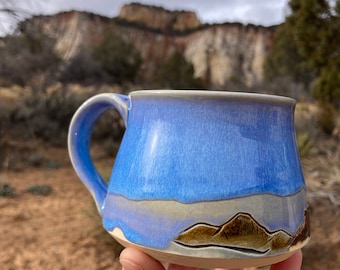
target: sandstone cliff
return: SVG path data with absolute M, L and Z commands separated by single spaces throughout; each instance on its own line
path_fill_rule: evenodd
M 65 60 L 69 60 L 79 53 L 81 50 L 89 48 L 89 46 L 96 44 L 101 40 L 104 30 L 108 27 L 112 26 L 112 19 L 89 13 L 73 11 L 69 11 L 50 16 L 36 16 L 24 22 L 24 27 L 29 28 L 35 25 L 39 25 L 43 32 L 49 37 L 55 40 L 55 49 L 60 56 Z
M 194 12 L 186 11 L 169 11 L 161 7 L 147 6 L 136 3 L 132 3 L 123 6 L 120 11 L 119 18 L 132 22 L 135 22 L 144 26 L 165 31 L 184 31 L 190 29 L 194 29 L 200 26 L 201 23 Z
M 40 16 L 32 18 L 25 24 L 36 23 L 42 25 L 44 32 L 51 37 L 56 39 L 55 49 L 66 60 L 72 58 L 83 49 L 85 49 L 101 40 L 103 31 L 107 28 L 114 28 L 122 37 L 126 41 L 132 43 L 140 53 L 144 61 L 141 74 L 142 79 L 148 80 L 152 78 L 159 67 L 175 50 L 180 50 L 185 56 L 187 60 L 193 64 L 196 77 L 200 77 L 209 83 L 213 89 L 221 89 L 227 85 L 230 80 L 237 80 L 248 86 L 253 86 L 263 81 L 263 65 L 266 56 L 269 51 L 274 33 L 272 29 L 259 26 L 226 23 L 213 25 L 201 25 L 195 14 L 191 12 L 179 11 L 171 12 L 158 7 L 151 7 L 138 4 L 124 5 L 118 18 L 108 18 L 88 13 L 74 11 L 61 13 L 51 16 Z

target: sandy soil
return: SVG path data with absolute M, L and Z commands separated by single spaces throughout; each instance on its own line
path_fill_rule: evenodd
M 0 174 L 0 183 L 8 183 L 15 188 L 17 195 L 12 198 L 0 197 L 0 225 L 1 229 L 0 246 L 0 268 L 5 270 L 36 269 L 121 269 L 116 259 L 120 249 L 101 228 L 100 221 L 91 198 L 88 192 L 78 179 L 69 163 L 66 149 L 49 149 L 45 156 L 53 157 L 61 167 L 54 170 L 43 165 L 38 168 L 31 167 L 15 171 L 3 170 Z M 340 261 L 340 207 L 335 200 L 340 198 L 340 174 L 335 174 L 335 180 L 331 183 L 323 179 L 322 171 L 315 168 L 321 162 L 317 158 L 312 165 L 309 160 L 305 165 L 305 174 L 310 193 L 308 198 L 311 209 L 312 240 L 304 250 L 304 260 L 303 269 L 309 270 L 318 269 L 339 269 Z M 29 186 L 42 184 L 52 186 L 52 192 L 47 196 L 37 196 L 25 191 Z M 109 170 L 112 162 L 110 159 L 100 160 L 102 168 Z
M 37 169 L 20 172 L 9 172 L 0 174 L 0 181 L 5 181 L 11 183 L 18 193 L 15 198 L 0 198 L 0 222 L 1 226 L 0 261 L 1 269 L 118 269 L 118 264 L 115 260 L 116 255 L 103 235 L 96 211 L 88 192 L 78 180 L 70 166 L 56 170 Z M 33 195 L 24 190 L 33 184 L 48 185 L 52 186 L 52 193 L 46 197 Z

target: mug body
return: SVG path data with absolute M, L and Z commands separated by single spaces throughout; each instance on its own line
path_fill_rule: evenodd
M 295 140 L 294 123 L 294 100 L 288 98 L 266 95 L 224 92 L 200 91 L 151 90 L 132 92 L 129 96 L 129 107 L 125 133 L 115 162 L 102 211 L 104 228 L 125 245 L 135 245 L 159 259 L 171 256 L 176 263 L 183 263 L 182 259 L 202 267 L 208 258 L 217 260 L 215 266 L 225 267 L 225 259 L 229 260 L 229 266 L 236 267 L 267 264 L 279 259 L 283 259 L 307 243 L 309 236 L 309 225 L 305 186 Z

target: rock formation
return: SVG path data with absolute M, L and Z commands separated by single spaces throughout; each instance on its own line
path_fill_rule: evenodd
M 141 79 L 146 80 L 152 79 L 156 71 L 173 52 L 177 50 L 181 51 L 189 62 L 193 64 L 196 76 L 204 80 L 214 89 L 222 89 L 231 81 L 236 81 L 248 86 L 253 86 L 263 81 L 263 66 L 266 56 L 270 50 L 274 32 L 272 28 L 250 25 L 244 25 L 237 23 L 230 23 L 210 25 L 202 25 L 193 12 L 181 11 L 168 11 L 159 7 L 153 7 L 136 4 L 122 6 L 120 15 L 116 18 L 108 18 L 93 14 L 75 11 L 65 12 L 50 16 L 37 16 L 25 22 L 26 25 L 39 23 L 46 34 L 56 40 L 55 48 L 62 58 L 67 60 L 73 57 L 83 49 L 87 48 L 99 42 L 105 29 L 113 27 L 122 37 L 126 41 L 133 44 L 140 53 L 144 63 L 142 67 Z
M 186 11 L 169 11 L 161 7 L 146 6 L 141 4 L 135 3 L 131 3 L 123 6 L 120 11 L 119 18 L 145 26 L 153 29 L 157 29 L 165 32 L 174 31 L 185 31 L 199 27 L 201 23 L 194 12 Z

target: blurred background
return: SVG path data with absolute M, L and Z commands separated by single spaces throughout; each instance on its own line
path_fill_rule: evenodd
M 76 109 L 89 97 L 99 93 L 109 92 L 126 94 L 131 91 L 142 89 L 192 89 L 238 91 L 273 94 L 294 97 L 298 102 L 295 114 L 296 137 L 308 190 L 308 200 L 311 212 L 312 241 L 304 250 L 303 269 L 336 269 L 340 263 L 340 49 L 340 0 L 334 0 L 230 1 L 211 0 L 207 2 L 195 0 L 185 1 L 143 1 L 132 3 L 125 1 L 54 1 L 34 0 L 28 1 L 0 0 L 0 222 L 2 230 L 0 245 L 0 261 L 2 269 L 120 269 L 117 260 L 121 247 L 101 229 L 101 222 L 91 198 L 73 171 L 68 158 L 66 140 L 69 123 Z M 103 114 L 94 128 L 91 145 L 93 160 L 104 177 L 108 180 L 120 141 L 124 133 L 124 123 L 115 110 Z

